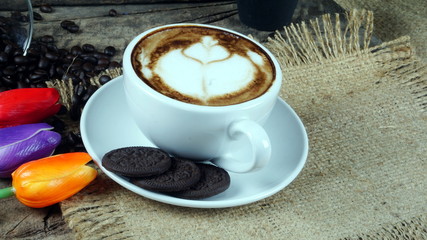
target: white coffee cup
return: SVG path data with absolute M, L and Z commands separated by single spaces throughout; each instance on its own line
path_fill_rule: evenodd
M 271 156 L 271 145 L 268 135 L 262 126 L 269 116 L 277 100 L 282 80 L 282 74 L 279 64 L 271 52 L 259 43 L 237 32 L 215 26 L 199 24 L 172 24 L 151 29 L 140 34 L 130 42 L 125 51 L 123 59 L 123 66 L 124 88 L 128 106 L 132 117 L 142 132 L 153 144 L 174 156 L 195 160 L 210 160 L 215 164 L 229 171 L 241 173 L 253 171 L 261 168 L 267 164 Z M 253 43 L 257 49 L 264 53 L 270 61 L 274 78 L 268 89 L 259 96 L 253 99 L 239 103 L 223 106 L 204 106 L 180 101 L 167 96 L 155 90 L 142 80 L 135 70 L 132 61 L 132 54 L 135 48 L 148 36 L 167 29 L 181 27 L 198 27 L 218 30 L 228 34 L 232 34 Z

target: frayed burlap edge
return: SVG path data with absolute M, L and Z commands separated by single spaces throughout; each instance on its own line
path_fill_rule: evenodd
M 332 61 L 337 61 L 343 57 L 349 58 L 353 55 L 370 54 L 378 59 L 378 62 L 383 62 L 390 65 L 387 69 L 390 70 L 382 74 L 393 76 L 401 80 L 402 85 L 409 87 L 413 94 L 413 99 L 422 112 L 427 112 L 427 67 L 414 53 L 411 47 L 410 41 L 410 37 L 406 36 L 375 46 L 370 46 L 373 29 L 373 12 L 364 10 L 354 10 L 343 15 L 337 14 L 333 16 L 328 14 L 310 21 L 307 23 L 303 22 L 297 25 L 293 24 L 284 28 L 283 32 L 277 31 L 273 38 L 268 39 L 267 47 L 273 52 L 282 64 L 284 74 L 286 74 L 288 68 L 300 67 L 309 64 L 320 64 Z M 342 26 L 343 22 L 348 22 L 345 27 Z M 406 76 L 401 78 L 395 76 Z

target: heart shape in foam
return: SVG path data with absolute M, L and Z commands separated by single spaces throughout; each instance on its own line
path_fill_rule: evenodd
M 154 70 L 163 80 L 167 84 L 172 88 L 184 94 L 198 98 L 205 101 L 213 97 L 236 92 L 246 87 L 252 80 L 257 68 L 256 63 L 252 58 L 256 58 L 255 53 L 247 53 L 246 57 L 230 52 L 222 46 L 218 45 L 218 41 L 209 36 L 202 38 L 201 42 L 192 45 L 184 49 L 176 49 L 166 54 L 160 58 Z

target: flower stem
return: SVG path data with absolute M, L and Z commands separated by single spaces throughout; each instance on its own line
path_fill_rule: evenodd
M 14 188 L 12 187 L 7 187 L 9 188 L 0 189 L 0 199 L 9 197 L 14 195 Z

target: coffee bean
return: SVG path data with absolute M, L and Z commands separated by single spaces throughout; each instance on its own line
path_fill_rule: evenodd
M 57 53 L 51 52 L 47 52 L 46 51 L 45 56 L 48 60 L 55 61 L 59 59 L 59 55 Z
M 40 11 L 44 13 L 49 13 L 53 12 L 53 8 L 48 4 L 44 4 L 40 6 Z
M 84 71 L 89 72 L 93 71 L 94 67 L 94 65 L 92 63 L 88 62 L 87 62 L 83 64 L 82 67 Z
M 82 50 L 80 46 L 74 46 L 70 49 L 70 53 L 75 56 L 82 54 L 83 51 Z
M 110 9 L 108 15 L 112 17 L 116 17 L 117 15 L 117 11 L 115 9 L 111 9 L 111 11 Z
M 43 20 L 43 19 L 42 15 L 37 12 L 34 12 L 33 10 L 33 19 L 37 21 Z
M 102 75 L 101 77 L 100 75 L 99 82 L 102 86 L 103 85 L 111 80 L 111 77 L 107 75 Z
M 99 58 L 97 62 L 98 65 L 109 65 L 110 62 L 108 58 Z
M 99 73 L 107 69 L 108 67 L 108 65 L 106 64 L 99 64 L 97 65 L 96 65 L 94 69 L 96 73 Z
M 54 41 L 54 40 L 53 36 L 49 35 L 45 35 L 43 36 L 39 39 L 39 40 L 44 43 L 53 43 Z
M 86 90 L 84 86 L 82 85 L 77 85 L 74 90 L 74 92 L 80 99 L 86 92 Z
M 39 61 L 38 64 L 38 68 L 46 69 L 48 68 L 50 64 L 48 59 L 44 56 L 41 56 Z
M 18 65 L 22 65 L 27 64 L 29 60 L 28 59 L 26 56 L 21 55 L 18 55 L 14 56 L 14 63 Z
M 90 53 L 94 52 L 95 51 L 95 47 L 93 45 L 89 44 L 83 44 L 82 47 L 83 52 Z
M 104 58 L 109 59 L 107 58 L 111 57 L 103 53 L 99 52 L 94 52 L 93 55 L 95 57 L 98 59 Z
M 107 46 L 104 50 L 104 54 L 108 55 L 109 56 L 114 56 L 116 52 L 116 49 L 112 46 Z
M 76 24 L 72 21 L 68 20 L 64 20 L 62 21 L 61 21 L 60 25 L 62 28 L 67 30 L 69 26 L 74 25 Z
M 79 26 L 75 24 L 73 25 L 71 25 L 67 27 L 67 30 L 71 33 L 77 33 L 79 30 Z
M 121 64 L 116 61 L 111 61 L 108 67 L 109 69 L 120 68 L 121 66 Z

